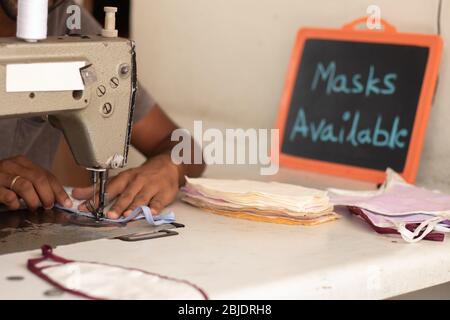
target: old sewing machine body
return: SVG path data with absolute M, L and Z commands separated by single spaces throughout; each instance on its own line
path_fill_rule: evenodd
M 106 184 L 109 170 L 126 166 L 131 133 L 137 83 L 135 47 L 133 41 L 119 37 L 115 25 L 116 8 L 106 7 L 105 27 L 100 35 L 69 35 L 57 37 L 47 37 L 45 28 L 45 35 L 36 36 L 34 28 L 28 28 L 31 34 L 27 35 L 27 27 L 20 24 L 22 6 L 37 4 L 31 1 L 19 1 L 17 38 L 0 38 L 0 118 L 19 118 L 42 117 L 63 132 L 77 163 L 92 172 L 94 197 L 99 202 L 89 205 L 97 220 L 102 220 L 104 208 L 107 204 Z M 119 238 L 127 242 L 173 234 L 165 229 L 182 226 L 177 224 L 152 227 L 143 221 L 132 222 L 127 226 L 97 222 L 88 218 L 75 217 L 57 209 L 46 212 L 33 213 L 26 210 L 12 213 L 0 209 L 0 254 L 35 249 L 44 243 L 58 245 L 103 238 Z M 47 0 L 38 0 L 43 3 L 42 13 L 47 20 Z M 34 19 L 35 10 L 27 15 Z
M 99 203 L 92 206 L 92 212 L 100 219 L 107 201 L 105 191 L 108 169 L 126 166 L 131 133 L 132 121 L 136 90 L 136 68 L 135 49 L 133 41 L 117 37 L 115 26 L 115 16 L 116 8 L 106 8 L 106 24 L 101 35 L 83 35 L 52 37 L 39 40 L 12 38 L 0 38 L 0 99 L 1 103 L 0 118 L 13 117 L 31 117 L 42 116 L 52 124 L 63 132 L 77 163 L 92 172 L 94 185 L 99 184 Z M 19 22 L 21 5 L 19 0 Z M 18 22 L 18 36 L 21 31 Z

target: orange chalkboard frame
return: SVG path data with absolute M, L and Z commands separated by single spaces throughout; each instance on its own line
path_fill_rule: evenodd
M 382 19 L 383 31 L 361 30 L 354 29 L 359 25 L 365 22 L 367 18 L 363 17 L 345 25 L 340 29 L 302 28 L 298 32 L 289 67 L 286 82 L 281 101 L 276 126 L 280 131 L 280 157 L 279 161 L 281 166 L 341 176 L 354 179 L 378 183 L 385 181 L 385 171 L 381 171 L 367 168 L 304 158 L 283 153 L 282 149 L 286 123 L 293 93 L 300 65 L 305 41 L 311 39 L 350 41 L 372 43 L 421 46 L 429 48 L 429 54 L 415 119 L 411 136 L 411 142 L 408 151 L 404 171 L 400 173 L 408 182 L 413 183 L 416 178 L 427 127 L 431 107 L 436 86 L 443 44 L 440 36 L 408 33 L 398 33 L 392 25 Z

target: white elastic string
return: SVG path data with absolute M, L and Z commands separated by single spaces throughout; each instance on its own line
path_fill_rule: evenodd
M 397 230 L 405 241 L 409 243 L 415 243 L 420 241 L 425 238 L 428 234 L 432 232 L 439 223 L 447 219 L 443 217 L 434 217 L 424 221 L 412 232 L 406 228 L 406 222 L 398 222 L 393 220 L 389 220 L 396 226 Z
M 450 229 L 449 226 L 441 225 L 443 224 L 438 224 L 438 225 L 434 227 L 436 228 L 434 230 L 438 232 L 446 233 L 450 233 Z

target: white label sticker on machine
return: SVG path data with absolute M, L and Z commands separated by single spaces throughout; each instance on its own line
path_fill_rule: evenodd
M 6 67 L 6 92 L 31 92 L 54 91 L 63 91 L 84 90 L 84 86 L 80 71 L 86 64 L 84 61 L 74 61 L 70 62 L 40 63 L 16 64 L 8 64 Z

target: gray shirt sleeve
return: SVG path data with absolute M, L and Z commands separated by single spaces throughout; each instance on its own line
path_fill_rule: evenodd
M 76 4 L 71 0 L 66 0 L 49 14 L 48 25 L 48 34 L 51 36 L 58 36 L 70 33 L 66 26 L 66 21 L 69 16 L 67 12 L 68 7 Z M 134 116 L 134 122 L 136 122 L 145 116 L 154 107 L 156 103 L 148 91 L 138 82 L 138 86 Z M 83 8 L 81 9 L 81 30 L 75 30 L 71 32 L 85 34 L 100 34 L 102 28 L 92 15 Z

